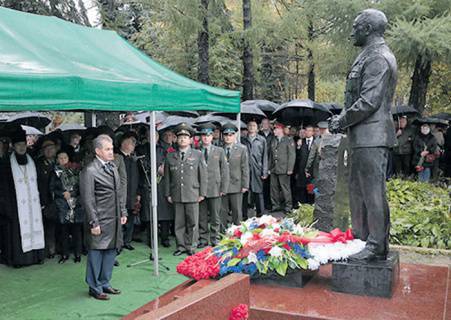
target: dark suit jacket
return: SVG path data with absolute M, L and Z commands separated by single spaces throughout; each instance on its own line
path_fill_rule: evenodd
M 116 166 L 111 174 L 107 172 L 99 159 L 95 158 L 92 162 L 87 165 L 82 171 L 80 177 L 80 190 L 81 200 L 86 216 L 86 221 L 88 225 L 87 236 L 88 245 L 89 249 L 108 249 L 121 248 L 123 243 L 122 229 L 120 221 L 121 216 L 126 216 L 127 212 L 120 209 L 123 208 L 121 195 L 125 192 L 121 184 L 119 174 Z M 101 234 L 97 236 L 91 235 L 90 228 L 100 226 Z
M 306 186 L 308 182 L 308 180 L 305 174 L 306 167 L 309 155 L 309 150 L 306 143 L 305 139 L 302 139 L 302 146 L 298 149 L 297 147 L 296 150 L 296 160 L 295 164 L 294 175 L 296 186 Z

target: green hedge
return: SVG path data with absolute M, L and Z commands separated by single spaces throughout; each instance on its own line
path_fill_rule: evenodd
M 448 190 L 430 184 L 398 179 L 392 179 L 387 185 L 391 214 L 391 243 L 405 245 L 429 248 L 450 249 L 451 245 L 450 235 L 451 233 L 451 221 L 450 217 L 451 199 Z
M 450 195 L 447 189 L 434 186 L 430 184 L 398 179 L 392 179 L 387 184 L 387 189 L 390 206 L 391 217 L 390 242 L 396 244 L 428 248 L 451 249 L 451 219 L 450 215 L 451 201 Z M 296 222 L 305 225 L 310 225 L 313 221 L 313 206 L 309 205 L 301 205 L 299 209 L 293 211 L 288 215 L 294 218 Z

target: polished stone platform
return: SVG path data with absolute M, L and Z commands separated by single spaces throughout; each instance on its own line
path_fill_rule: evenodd
M 395 251 L 390 251 L 386 260 L 367 262 L 345 261 L 336 262 L 332 263 L 332 288 L 334 291 L 358 295 L 362 295 L 384 297 L 388 298 L 392 297 L 394 290 L 399 279 L 399 253 Z
M 385 298 L 353 295 L 332 291 L 331 287 L 332 277 L 332 265 L 323 266 L 317 275 L 303 288 L 292 288 L 251 284 L 249 292 L 250 320 L 277 319 L 295 320 L 375 320 L 388 319 L 392 320 L 413 319 L 441 320 L 450 318 L 448 291 L 451 283 L 449 267 L 432 266 L 415 264 L 401 264 L 399 280 L 391 299 Z M 164 307 L 168 310 L 172 310 L 176 306 L 178 310 L 183 310 L 180 299 L 189 299 L 200 290 L 207 295 L 210 288 L 218 295 L 218 287 L 213 285 L 219 281 L 203 280 L 198 282 L 188 281 L 132 313 L 124 319 L 171 319 L 167 317 L 150 317 L 151 312 Z M 202 320 L 212 319 L 217 320 L 228 319 L 213 311 L 209 316 L 204 313 Z M 195 314 L 186 312 L 185 319 L 201 319 Z M 237 287 L 242 295 L 246 286 L 241 285 Z M 230 303 L 230 297 L 225 292 L 224 301 Z M 215 299 L 223 299 L 216 294 Z M 214 309 L 207 304 L 209 310 Z M 190 310 L 198 310 L 195 306 Z

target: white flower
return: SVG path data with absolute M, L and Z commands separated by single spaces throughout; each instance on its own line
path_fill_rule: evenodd
M 277 219 L 270 215 L 263 215 L 263 216 L 259 218 L 259 224 L 264 224 L 268 226 L 273 224 L 278 221 L 277 220 Z
M 255 253 L 254 252 L 250 252 L 247 258 L 248 258 L 248 262 L 251 263 L 257 263 L 258 261 L 258 259 Z
M 313 258 L 321 264 L 325 264 L 331 261 L 337 261 L 348 258 L 351 255 L 360 252 L 365 246 L 365 242 L 357 239 L 356 240 L 348 241 L 345 243 L 338 242 L 338 243 L 323 244 L 319 244 L 311 243 L 308 247 L 309 251 Z
M 268 229 L 266 228 L 264 229 L 260 232 L 260 236 L 263 238 L 268 237 L 270 237 L 278 234 L 272 229 Z
M 252 232 L 248 232 L 250 231 L 246 232 L 241 236 L 240 240 L 243 246 L 251 239 L 253 238 L 253 236 Z
M 270 255 L 274 257 L 280 257 L 282 255 L 283 251 L 283 249 L 277 246 L 273 246 L 269 252 Z
M 311 270 L 315 270 L 319 269 L 320 265 L 320 263 L 316 260 L 312 258 L 308 258 L 310 259 L 307 259 L 308 265 L 308 269 Z

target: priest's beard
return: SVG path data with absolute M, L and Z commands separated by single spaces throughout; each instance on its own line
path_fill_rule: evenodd
M 22 155 L 21 155 L 17 153 L 15 153 L 16 158 L 19 165 L 26 165 L 28 161 L 27 156 L 27 154 L 26 153 Z

